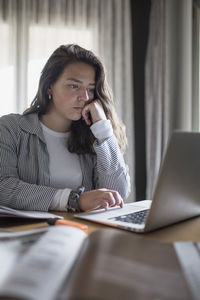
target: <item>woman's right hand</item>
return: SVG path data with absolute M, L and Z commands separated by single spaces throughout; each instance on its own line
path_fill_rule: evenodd
M 81 194 L 78 201 L 80 209 L 83 211 L 89 211 L 102 208 L 107 209 L 110 207 L 119 206 L 122 208 L 124 203 L 122 198 L 118 192 L 113 190 L 105 189 L 95 189 L 97 190 L 88 191 Z

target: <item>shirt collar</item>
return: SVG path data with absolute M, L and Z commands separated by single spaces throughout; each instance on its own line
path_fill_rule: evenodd
M 42 128 L 40 124 L 38 114 L 36 113 L 32 113 L 23 115 L 22 114 L 19 124 L 22 130 L 23 130 L 31 134 L 35 134 L 36 135 L 44 142 L 45 142 L 45 138 L 44 137 Z

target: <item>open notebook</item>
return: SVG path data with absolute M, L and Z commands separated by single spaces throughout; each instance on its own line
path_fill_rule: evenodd
M 111 226 L 122 228 L 128 230 L 139 232 L 145 232 L 150 231 L 172 224 L 200 215 L 200 133 L 194 132 L 182 132 L 176 131 L 171 136 L 159 173 L 155 187 L 152 201 L 148 200 L 141 201 L 125 204 L 124 208 L 112 208 L 106 211 L 103 209 L 74 215 L 79 218 L 101 223 Z

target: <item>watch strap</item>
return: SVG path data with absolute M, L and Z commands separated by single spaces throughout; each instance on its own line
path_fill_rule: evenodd
M 67 206 L 68 207 L 66 207 L 69 212 L 81 212 L 81 210 L 79 206 L 78 200 L 81 194 L 84 192 L 85 188 L 83 187 L 79 187 L 76 191 L 74 190 L 71 191 L 69 195 Z

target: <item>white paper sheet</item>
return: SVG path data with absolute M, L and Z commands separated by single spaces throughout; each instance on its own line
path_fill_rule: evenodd
M 3 206 L 0 206 L 0 217 L 20 217 L 25 218 L 42 219 L 47 219 L 54 218 L 63 219 L 63 217 L 61 216 L 56 215 L 51 213 L 38 211 L 32 211 L 18 210 Z

